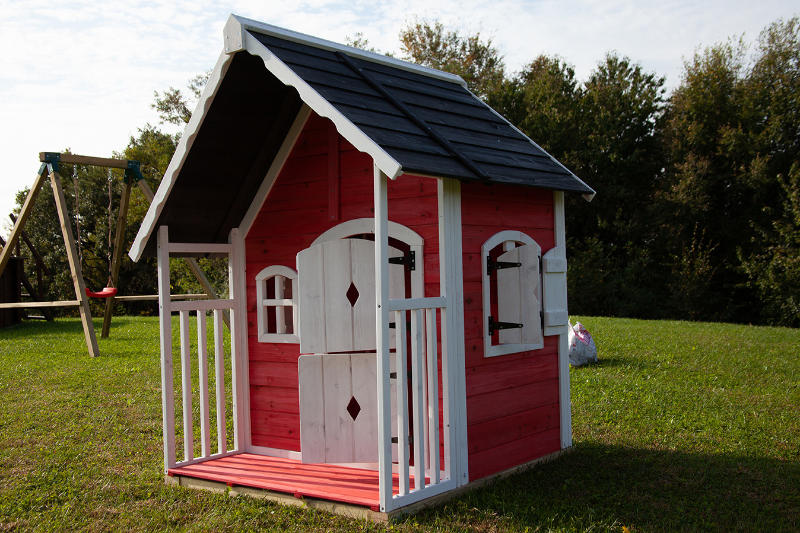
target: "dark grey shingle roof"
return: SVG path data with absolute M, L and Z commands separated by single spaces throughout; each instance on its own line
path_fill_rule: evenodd
M 461 85 L 388 65 L 350 56 L 341 51 L 328 50 L 252 31 L 252 35 L 346 117 L 403 166 L 405 172 L 466 179 L 518 184 L 591 194 L 595 192 Z

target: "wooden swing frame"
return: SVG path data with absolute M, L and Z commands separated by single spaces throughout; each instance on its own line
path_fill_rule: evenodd
M 124 186 L 121 196 L 115 231 L 110 273 L 112 286 L 116 287 L 120 270 L 130 196 L 134 182 L 148 202 L 152 203 L 154 194 L 141 175 L 138 161 L 122 159 L 106 158 L 63 153 L 41 152 L 39 158 L 41 165 L 31 188 L 15 221 L 7 242 L 0 251 L 0 275 L 4 271 L 23 230 L 39 192 L 46 178 L 50 180 L 76 298 L 72 300 L 0 303 L 0 309 L 29 308 L 78 307 L 89 355 L 95 357 L 100 355 L 90 309 L 87 291 L 70 222 L 69 214 L 58 168 L 59 163 L 105 167 L 125 170 Z M 190 270 L 205 292 L 201 294 L 172 295 L 171 299 L 184 299 L 217 298 L 216 292 L 194 258 L 184 258 Z M 131 295 L 106 297 L 104 317 L 101 336 L 106 339 L 109 335 L 115 301 L 158 301 L 158 295 Z M 229 317 L 223 316 L 225 324 L 229 325 Z

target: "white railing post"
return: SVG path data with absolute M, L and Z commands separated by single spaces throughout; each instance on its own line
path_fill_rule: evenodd
M 413 473 L 415 491 L 425 487 L 425 456 L 424 452 L 425 446 L 425 403 L 423 382 L 424 378 L 424 366 L 423 362 L 424 348 L 424 324 L 422 320 L 422 310 L 416 309 L 411 311 L 411 344 L 412 380 L 413 435 L 414 465 Z
M 427 381 L 428 403 L 428 432 L 429 440 L 428 444 L 430 480 L 433 485 L 439 483 L 440 469 L 439 432 L 439 409 L 438 386 L 438 361 L 437 354 L 438 350 L 437 333 L 436 308 L 426 310 L 427 350 Z
M 408 493 L 410 488 L 409 477 L 409 435 L 407 389 L 407 342 L 405 333 L 406 329 L 406 311 L 396 311 L 395 315 L 396 346 L 396 370 L 395 374 L 396 378 L 397 434 L 399 477 L 398 495 L 402 496 Z
M 390 511 L 393 507 L 392 490 L 391 414 L 389 308 L 388 310 L 389 293 L 388 250 L 388 221 L 387 176 L 374 165 L 375 274 L 376 314 L 376 331 L 377 363 L 376 374 L 378 422 L 378 457 L 380 510 L 384 512 Z M 402 369 L 398 366 L 397 371 L 400 377 Z M 398 379 L 398 386 L 402 385 L 402 380 Z
M 192 406 L 191 366 L 190 351 L 189 328 L 189 310 L 182 310 L 180 313 L 180 340 L 182 391 L 183 423 L 184 443 L 184 456 L 183 461 L 191 461 L 194 457 L 194 448 Z
M 223 319 L 222 310 L 217 309 L 213 310 L 214 322 L 215 370 L 216 402 L 217 432 L 218 447 L 217 452 L 221 454 L 227 452 L 226 407 L 225 384 L 224 342 Z
M 198 364 L 198 383 L 200 406 L 201 451 L 203 457 L 210 455 L 210 413 L 208 393 L 208 367 L 207 344 L 206 311 L 197 309 Z
M 176 463 L 175 444 L 174 397 L 172 349 L 172 339 L 170 297 L 170 276 L 168 226 L 159 226 L 157 240 L 157 262 L 159 306 L 160 352 L 162 401 L 162 418 L 164 457 L 164 469 L 165 473 Z

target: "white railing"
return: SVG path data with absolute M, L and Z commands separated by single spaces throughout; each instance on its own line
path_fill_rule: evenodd
M 157 252 L 160 328 L 162 414 L 165 470 L 209 459 L 237 453 L 247 442 L 246 359 L 246 327 L 241 323 L 244 316 L 243 243 L 237 229 L 231 230 L 230 244 L 206 243 L 170 243 L 167 226 L 159 226 Z M 232 298 L 179 301 L 173 301 L 170 294 L 169 252 L 196 254 L 229 254 L 229 291 Z M 178 462 L 176 447 L 176 410 L 173 356 L 172 315 L 176 311 L 179 315 L 180 332 L 179 339 L 180 364 L 178 370 L 181 376 L 179 390 L 182 424 L 183 455 Z M 214 362 L 213 367 L 214 391 L 209 390 L 209 364 L 207 322 L 209 312 L 213 313 Z M 226 363 L 223 323 L 226 315 L 230 316 L 230 355 Z M 197 345 L 196 354 L 192 353 L 190 312 L 196 314 Z M 193 379 L 196 375 L 196 400 L 199 404 L 198 415 L 194 411 Z M 196 450 L 195 429 L 199 430 L 199 455 Z M 212 429 L 216 436 L 216 451 L 212 452 Z M 211 422 L 211 404 L 216 414 L 216 425 Z M 192 369 L 193 355 L 197 356 L 197 372 Z M 231 432 L 228 427 L 229 419 L 232 423 Z M 228 445 L 230 436 L 234 445 Z
M 179 311 L 180 337 L 180 355 L 183 432 L 183 457 L 181 461 L 175 461 L 173 466 L 181 466 L 208 459 L 233 454 L 236 450 L 228 450 L 227 413 L 226 405 L 233 399 L 226 393 L 226 375 L 223 312 L 233 310 L 233 301 L 226 299 L 175 302 L 171 304 L 172 311 Z M 208 355 L 207 314 L 210 310 L 213 314 L 214 378 L 216 452 L 212 452 L 211 439 L 210 394 L 208 370 L 209 366 Z M 196 455 L 195 444 L 195 419 L 193 407 L 193 386 L 192 379 L 195 374 L 198 380 L 196 387 L 199 404 L 199 421 L 200 453 Z M 197 348 L 197 374 L 192 371 L 192 355 L 190 333 L 190 314 L 193 310 L 196 314 Z
M 444 320 L 447 305 L 444 298 L 416 298 L 414 299 L 390 300 L 388 306 L 390 319 L 394 320 L 396 331 L 396 350 L 391 356 L 395 357 L 396 411 L 392 414 L 398 436 L 397 457 L 399 482 L 392 495 L 395 508 L 453 488 L 455 482 L 450 479 L 450 456 L 447 446 L 442 446 L 443 433 L 440 429 L 440 411 L 442 415 L 443 428 L 448 426 L 449 414 L 446 402 L 440 402 L 439 393 L 440 382 L 445 392 L 448 385 L 446 375 L 440 373 L 439 362 L 442 354 L 447 353 L 445 339 L 437 333 Z M 411 380 L 403 379 L 408 367 L 410 341 Z M 409 320 L 410 314 L 410 337 L 405 334 Z M 411 412 L 409 413 L 409 396 L 411 400 Z M 440 453 L 444 447 L 444 456 Z

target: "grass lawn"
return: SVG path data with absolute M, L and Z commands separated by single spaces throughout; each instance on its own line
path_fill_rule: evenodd
M 599 344 L 601 364 L 571 370 L 575 448 L 567 456 L 391 525 L 394 531 L 596 531 L 601 530 L 662 531 L 691 530 L 800 531 L 800 330 L 719 324 L 580 317 Z M 0 331 L 0 532 L 15 529 L 51 531 L 68 529 L 148 531 L 170 529 L 205 530 L 384 530 L 384 526 L 264 502 L 166 486 L 163 481 L 157 319 L 153 318 L 116 318 L 111 339 L 99 341 L 104 356 L 93 360 L 87 356 L 78 319 L 63 319 L 51 324 L 29 323 Z

